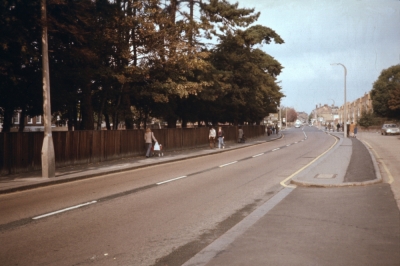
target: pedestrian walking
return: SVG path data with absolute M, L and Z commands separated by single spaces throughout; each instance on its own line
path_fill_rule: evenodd
M 349 130 L 350 136 L 350 137 L 354 137 L 354 130 L 355 126 L 353 122 L 351 122 Z
M 357 124 L 355 124 L 354 131 L 354 138 L 356 138 L 357 133 L 358 129 Z
M 152 146 L 152 141 L 157 142 L 157 139 L 155 138 L 153 133 L 150 128 L 146 128 L 146 131 L 144 135 L 144 138 L 147 150 L 146 151 L 146 158 L 150 157 L 151 150 Z
M 238 133 L 238 141 L 239 143 L 243 143 L 245 142 L 244 139 L 244 135 L 243 130 L 241 126 L 239 126 Z
M 222 148 L 220 147 L 225 148 L 224 139 L 224 132 L 220 126 L 218 129 L 217 136 L 218 134 L 218 148 L 220 149 Z
M 216 131 L 215 130 L 213 126 L 211 126 L 209 132 L 209 139 L 210 147 L 212 150 L 215 146 Z
M 338 123 L 337 126 L 337 132 L 339 132 L 340 128 L 340 123 Z

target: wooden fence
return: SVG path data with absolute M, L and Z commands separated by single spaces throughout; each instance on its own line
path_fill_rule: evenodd
M 144 130 L 115 130 L 111 131 L 66 131 L 52 132 L 55 154 L 56 168 L 80 164 L 86 164 L 95 163 L 123 158 L 136 156 L 145 154 Z M 37 170 L 41 170 L 41 151 L 43 140 L 43 132 L 14 132 L 10 133 L 0 133 L 0 176 Z M 163 145 L 163 150 L 167 152 L 173 150 L 179 150 L 199 147 L 208 145 L 208 135 L 209 129 L 205 127 L 195 128 L 153 129 L 154 134 L 159 143 Z M 265 126 L 243 126 L 244 135 L 249 138 L 265 135 Z M 238 132 L 238 128 L 233 126 L 227 126 L 223 128 L 225 135 L 225 141 L 232 141 L 237 139 Z

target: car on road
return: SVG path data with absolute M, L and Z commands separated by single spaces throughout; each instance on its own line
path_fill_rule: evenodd
M 300 128 L 302 126 L 302 122 L 300 120 L 296 120 L 295 124 L 295 128 Z
M 390 124 L 384 124 L 381 129 L 381 135 L 395 135 L 400 134 L 400 129 L 398 125 L 392 123 Z

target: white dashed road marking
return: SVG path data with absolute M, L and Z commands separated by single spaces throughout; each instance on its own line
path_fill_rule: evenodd
M 31 218 L 34 220 L 39 219 L 53 215 L 64 212 L 75 209 L 92 204 L 97 203 L 97 201 L 93 201 L 85 203 L 70 207 L 60 210 L 53 212 L 38 216 Z
M 171 179 L 157 183 L 155 184 L 159 185 L 170 182 L 178 180 L 184 178 L 188 177 L 186 176 L 182 176 L 180 177 L 179 177 Z
M 239 161 L 236 161 L 222 165 L 219 166 L 220 168 L 230 165 L 237 163 Z

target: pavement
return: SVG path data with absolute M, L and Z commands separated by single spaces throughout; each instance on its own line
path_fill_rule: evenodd
M 182 266 L 241 265 L 351 265 L 400 265 L 400 206 L 395 203 L 399 198 L 400 176 L 383 179 L 381 171 L 390 172 L 370 144 L 363 143 L 380 137 L 377 133 L 364 134 L 362 142 L 357 138 L 344 138 L 342 132 L 325 132 L 334 136 L 338 140 L 327 152 L 316 159 L 285 183 L 283 189 L 229 230 L 186 262 Z M 393 161 L 400 161 L 399 149 L 395 149 Z M 392 144 L 400 148 L 400 138 L 393 137 Z
M 376 146 L 370 145 L 381 135 L 374 133 L 359 134 L 360 138 L 343 138 L 342 132 L 325 132 L 337 138 L 335 144 L 327 151 L 293 176 L 284 184 L 284 188 L 265 203 L 224 234 L 185 263 L 183 266 L 218 265 L 398 265 L 400 257 L 400 176 L 390 175 L 391 166 L 376 154 Z M 119 172 L 196 157 L 237 149 L 279 139 L 283 136 L 279 134 L 250 139 L 243 143 L 228 142 L 225 149 L 211 149 L 205 146 L 194 149 L 171 152 L 165 152 L 164 156 L 151 158 L 137 157 L 129 158 L 97 164 L 68 167 L 56 169 L 56 178 L 41 178 L 41 172 L 32 172 L 1 177 L 0 182 L 0 194 L 8 193 L 93 177 L 98 175 Z M 338 250 L 323 250 L 334 242 L 348 239 L 342 245 L 339 241 L 335 246 Z M 391 156 L 392 161 L 400 162 L 400 152 L 395 152 Z M 400 138 L 393 136 L 391 145 L 400 145 Z M 370 242 L 381 243 L 382 247 L 375 246 Z M 340 262 L 335 254 L 343 255 Z M 346 260 L 346 253 L 354 251 L 348 255 L 350 259 Z M 299 233 L 305 237 L 299 238 Z
M 333 146 L 321 157 L 314 161 L 312 166 L 305 169 L 292 178 L 291 183 L 300 186 L 325 187 L 363 186 L 382 182 L 382 178 L 380 173 L 378 164 L 371 151 L 356 138 L 344 138 L 343 133 L 341 132 L 331 132 L 330 135 L 334 136 L 338 139 Z

